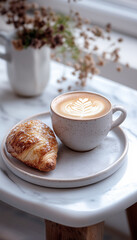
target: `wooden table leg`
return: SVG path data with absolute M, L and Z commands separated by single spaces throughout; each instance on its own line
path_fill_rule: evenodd
M 131 234 L 132 240 L 137 240 L 137 203 L 135 203 L 135 204 L 128 208 L 127 207 L 127 211 L 126 209 L 129 225 Z
M 104 223 L 102 222 L 91 226 L 79 228 L 69 227 L 59 224 L 46 220 L 45 219 L 46 229 L 46 240 L 103 240 Z

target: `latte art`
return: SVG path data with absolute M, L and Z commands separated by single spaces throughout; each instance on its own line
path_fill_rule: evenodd
M 52 126 L 55 133 L 62 143 L 71 149 L 75 151 L 81 151 L 79 152 L 88 151 L 93 149 L 101 144 L 111 129 L 118 126 L 122 123 L 126 116 L 126 112 L 123 107 L 117 106 L 114 107 L 108 99 L 101 95 L 96 93 L 80 91 L 73 91 L 75 92 L 70 92 L 62 94 L 53 99 L 51 103 L 51 114 Z M 113 121 L 113 113 L 117 112 L 117 110 L 121 112 L 117 118 Z
M 54 100 L 51 107 L 56 113 L 62 116 L 67 118 L 79 120 L 92 119 L 100 117 L 104 115 L 110 110 L 111 106 L 110 102 L 105 98 L 104 97 L 97 94 L 92 93 L 88 92 L 71 92 L 73 93 L 63 94 L 61 95 L 54 99 Z
M 92 101 L 87 98 L 80 98 L 75 101 L 71 101 L 67 104 L 66 105 L 64 109 L 64 113 L 67 113 L 74 116 L 81 117 L 81 118 L 84 117 L 92 116 L 97 114 L 101 112 L 104 108 L 104 107 L 103 103 L 97 100 Z

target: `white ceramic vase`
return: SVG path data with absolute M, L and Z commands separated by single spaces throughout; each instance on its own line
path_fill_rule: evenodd
M 29 97 L 40 95 L 44 90 L 47 85 L 49 80 L 50 68 L 50 49 L 46 46 L 45 46 L 40 49 L 33 49 L 32 47 L 28 47 L 27 49 L 20 50 L 16 50 L 13 46 L 11 42 L 11 38 L 6 35 L 8 34 L 1 32 L 0 37 L 4 39 L 5 43 L 6 53 L 4 54 L 0 53 L 0 58 L 1 58 L 7 61 L 7 69 L 9 80 L 10 83 L 12 88 L 15 93 L 22 96 Z

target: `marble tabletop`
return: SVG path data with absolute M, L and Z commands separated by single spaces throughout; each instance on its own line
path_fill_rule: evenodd
M 70 189 L 59 189 L 42 187 L 32 184 L 21 179 L 14 175 L 5 165 L 0 154 L 0 199 L 9 204 L 37 216 L 62 224 L 70 226 L 79 227 L 90 225 L 106 219 L 107 217 L 125 209 L 136 202 L 137 198 L 137 144 L 137 126 L 136 122 L 137 116 L 137 108 L 136 104 L 137 100 L 137 92 L 134 90 L 98 76 L 93 79 L 88 81 L 85 90 L 96 92 L 106 96 L 111 100 L 112 104 L 116 104 L 121 105 L 127 109 L 127 118 L 121 126 L 128 138 L 129 142 L 129 150 L 124 160 L 124 164 L 111 176 L 95 184 L 89 185 L 88 186 Z M 56 80 L 64 71 L 64 67 L 60 64 L 52 62 L 51 65 L 51 74 L 49 84 L 42 95 L 34 98 L 25 98 L 14 95 L 7 78 L 5 61 L 0 61 L 0 143 L 1 143 L 6 132 L 15 124 L 21 120 L 35 114 L 49 110 L 50 103 L 53 98 L 59 94 L 57 89 L 63 87 L 56 82 Z M 75 85 L 70 74 L 70 69 L 66 69 L 65 73 L 69 80 L 63 85 L 65 92 L 69 85 Z M 75 86 L 73 90 L 79 90 Z

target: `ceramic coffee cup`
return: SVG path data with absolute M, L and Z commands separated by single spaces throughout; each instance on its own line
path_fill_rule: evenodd
M 60 95 L 53 99 L 51 103 L 51 115 L 53 128 L 55 133 L 62 142 L 68 147 L 73 150 L 78 151 L 87 151 L 92 149 L 98 146 L 104 139 L 107 135 L 109 131 L 118 126 L 125 120 L 126 116 L 126 111 L 123 107 L 119 106 L 112 106 L 111 102 L 105 97 L 95 93 L 82 91 L 77 91 L 75 92 L 71 92 Z M 120 113 L 117 118 L 113 121 L 113 114 L 118 111 Z

